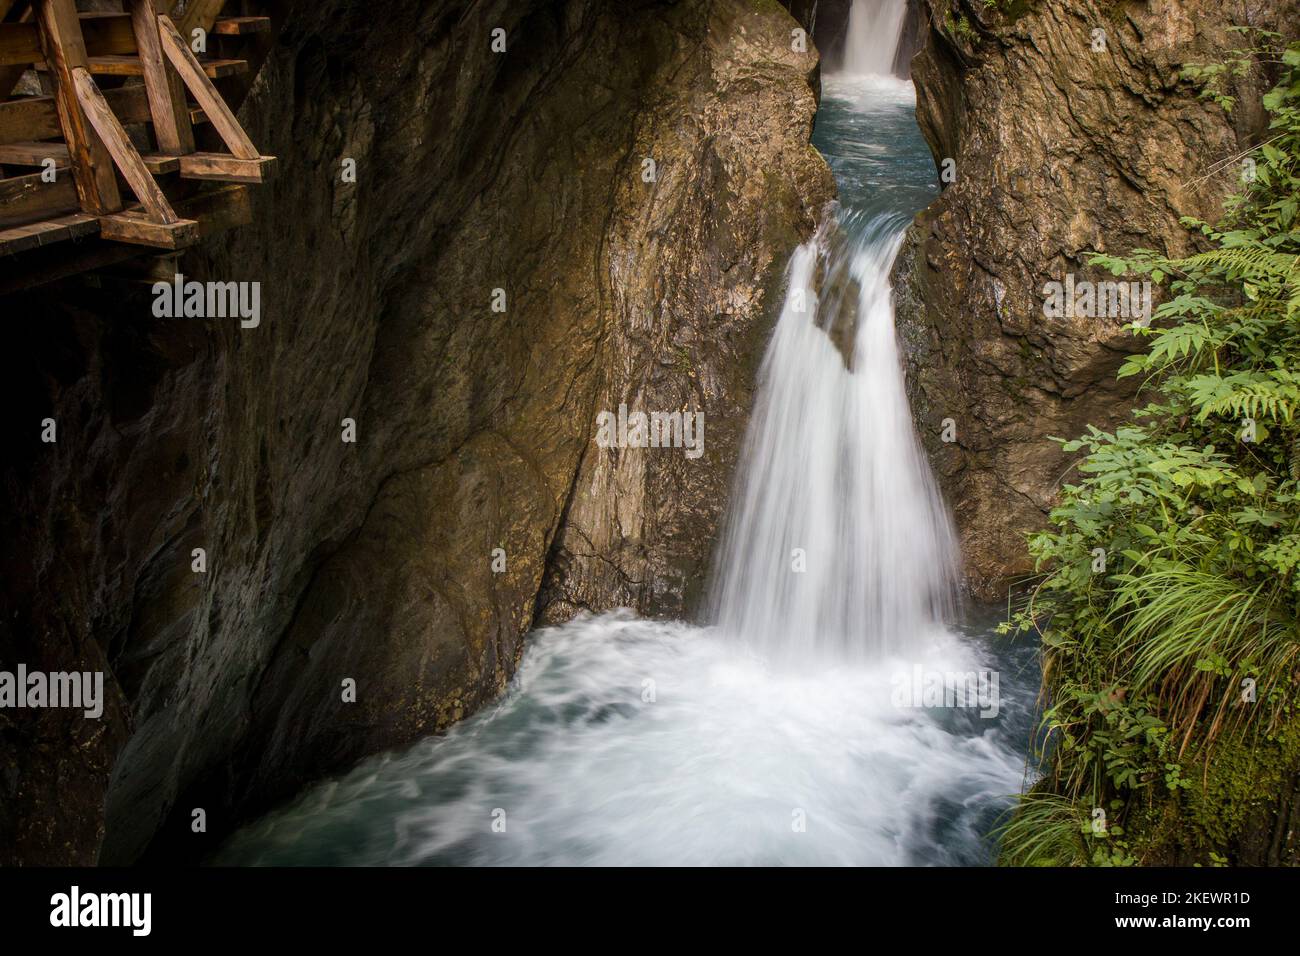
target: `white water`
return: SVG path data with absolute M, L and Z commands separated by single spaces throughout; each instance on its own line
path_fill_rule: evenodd
M 892 73 L 906 17 L 906 0 L 853 0 L 848 23 L 844 55 L 844 71 L 851 74 L 868 75 L 888 75 Z
M 515 681 L 503 700 L 442 735 L 367 761 L 236 834 L 216 859 L 231 864 L 538 864 L 542 865 L 707 864 L 970 864 L 989 862 L 988 829 L 1021 785 L 1036 682 L 1028 664 L 1033 649 L 1009 657 L 976 636 L 947 629 L 953 554 L 947 520 L 911 430 L 894 332 L 887 273 L 906 220 L 933 192 L 933 182 L 907 183 L 929 158 L 911 120 L 910 85 L 888 77 L 829 78 L 817 128 L 850 207 L 794 255 L 789 267 L 790 293 L 768 349 L 714 592 L 717 627 L 642 620 L 625 611 L 586 617 L 532 635 Z M 927 672 L 1001 671 L 1000 714 L 990 721 L 967 709 L 899 707 L 894 692 L 917 665 Z M 848 365 L 827 334 L 853 328 Z M 806 551 L 807 571 L 793 571 L 790 550 Z M 795 308 L 800 289 L 809 307 Z
M 689 624 L 644 621 L 624 612 L 585 618 L 534 635 L 511 693 L 494 708 L 406 751 L 369 760 L 340 780 L 316 787 L 287 808 L 238 833 L 218 857 L 220 863 L 294 865 L 508 864 L 513 865 L 871 865 L 984 863 L 988 858 L 983 836 L 1022 778 L 1023 757 L 1014 744 L 1024 721 L 998 725 L 964 713 L 901 709 L 891 705 L 891 677 L 904 665 L 968 669 L 988 662 L 982 651 L 947 637 L 913 649 L 907 660 L 797 673 L 774 669 Z M 1025 713 L 1034 691 L 1003 689 L 1003 712 Z M 491 829 L 497 810 L 504 811 L 505 832 Z
M 902 237 L 899 219 L 883 215 L 865 224 L 850 216 L 798 249 L 789 267 L 789 293 L 760 374 L 759 396 L 739 473 L 741 477 L 718 570 L 716 617 L 720 630 L 741 640 L 768 659 L 786 661 L 869 662 L 924 641 L 952 612 L 956 549 L 949 521 L 914 434 L 895 337 L 889 270 Z M 854 331 L 848 362 L 827 333 L 842 326 Z M 829 292 L 819 299 L 819 265 Z

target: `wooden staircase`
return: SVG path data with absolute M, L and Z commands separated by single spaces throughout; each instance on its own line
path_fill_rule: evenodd
M 143 249 L 178 250 L 213 232 L 251 220 L 247 186 L 264 182 L 274 173 L 275 157 L 261 155 L 233 114 L 271 47 L 274 29 L 270 17 L 254 15 L 243 0 L 231 3 L 238 15 L 223 16 L 224 0 L 83 0 L 84 5 L 110 9 L 79 9 L 76 0 L 0 0 L 0 293 L 131 258 Z M 35 255 L 53 245 L 85 237 L 63 255 Z

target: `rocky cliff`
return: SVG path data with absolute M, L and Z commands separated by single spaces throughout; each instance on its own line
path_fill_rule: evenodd
M 1227 30 L 1232 24 L 1294 30 L 1296 5 L 1290 2 L 1205 3 L 1194 0 L 1106 3 L 1089 0 L 925 0 L 923 46 L 913 60 L 918 120 L 939 166 L 952 159 L 942 196 L 917 219 L 894 269 L 900 333 L 907 342 L 909 383 L 916 420 L 959 526 L 970 589 L 980 597 L 1005 597 L 1006 584 L 1029 570 L 1023 536 L 1041 526 L 1069 464 L 1050 437 L 1075 437 L 1090 423 L 1105 428 L 1128 416 L 1135 382 L 1114 380 L 1125 353 L 1139 346 L 1121 317 L 1044 318 L 1045 283 L 1109 278 L 1086 264 L 1089 251 L 1120 253 L 1144 246 L 1179 255 L 1191 249 L 1192 236 L 1179 220 L 1183 215 L 1214 219 L 1242 168 L 1232 157 L 1261 139 L 1259 99 L 1269 82 L 1258 70 L 1232 81 L 1239 106 L 1228 115 L 1179 75 L 1184 63 L 1219 62 L 1250 42 Z
M 48 670 L 105 670 L 109 703 L 100 721 L 54 710 L 0 716 L 0 862 L 83 863 L 198 857 L 238 818 L 363 755 L 445 728 L 503 690 L 534 620 L 626 603 L 649 612 L 687 613 L 704 575 L 788 252 L 811 230 L 834 185 L 810 144 L 817 53 L 792 49 L 790 15 L 775 3 L 716 0 L 692 2 L 399 2 L 378 17 L 370 3 L 280 4 L 281 37 L 242 111 L 246 127 L 283 173 L 257 196 L 254 224 L 181 257 L 187 278 L 261 282 L 261 324 L 153 318 L 150 294 L 103 277 L 69 281 L 6 301 L 14 340 L 0 361 L 21 402 L 7 418 L 0 623 L 0 660 Z M 704 411 L 704 452 L 597 447 L 595 417 L 622 404 L 647 412 Z M 58 422 L 56 445 L 36 441 L 43 418 Z M 193 809 L 205 809 L 208 834 L 193 833 Z M 355 681 L 356 703 L 343 703 L 345 681 Z M 498 27 L 507 51 L 491 49 Z M 356 182 L 340 173 L 354 159 Z

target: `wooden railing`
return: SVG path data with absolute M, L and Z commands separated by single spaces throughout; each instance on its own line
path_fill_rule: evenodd
M 0 0 L 0 191 L 0 258 L 63 240 L 97 233 L 102 239 L 170 250 L 191 245 L 206 233 L 248 220 L 246 185 L 264 182 L 274 171 L 274 157 L 259 154 L 214 81 L 250 73 L 249 59 L 209 57 L 208 49 L 230 47 L 271 29 L 269 17 L 221 15 L 225 0 L 121 0 L 121 11 L 78 11 L 74 0 Z M 213 193 L 194 184 L 214 181 L 233 185 Z M 198 150 L 195 138 L 210 139 L 215 149 Z M 20 83 L 28 88 L 24 94 L 11 95 Z M 212 131 L 196 138 L 196 127 Z

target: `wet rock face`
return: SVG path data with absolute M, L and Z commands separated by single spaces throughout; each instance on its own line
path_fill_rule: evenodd
M 1023 536 L 1041 527 L 1069 464 L 1050 436 L 1075 437 L 1090 423 L 1107 429 L 1128 416 L 1134 382 L 1114 380 L 1125 354 L 1140 347 L 1120 317 L 1044 318 L 1045 283 L 1111 278 L 1086 264 L 1089 251 L 1120 253 L 1144 246 L 1182 255 L 1193 248 L 1179 216 L 1217 218 L 1223 197 L 1236 186 L 1237 164 L 1214 176 L 1210 165 L 1260 141 L 1262 122 L 1256 106 L 1268 80 L 1255 74 L 1237 83 L 1238 110 L 1227 116 L 1178 75 L 1183 63 L 1220 62 L 1243 42 L 1226 28 L 1239 21 L 1274 29 L 1295 21 L 1295 3 L 1249 3 L 1241 9 L 1184 0 L 1115 5 L 1075 0 L 1049 0 L 988 6 L 978 0 L 927 0 L 928 31 L 912 65 L 918 98 L 917 119 L 937 160 L 955 160 L 956 181 L 918 218 L 894 267 L 899 329 L 906 345 L 909 384 L 916 421 L 959 525 L 970 589 L 980 597 L 1004 597 L 1007 582 L 1030 571 Z M 944 442 L 944 419 L 952 419 L 956 441 Z
M 235 820 L 364 755 L 442 729 L 502 691 L 534 620 L 627 603 L 649 613 L 689 614 L 703 581 L 745 423 L 754 373 L 779 303 L 787 254 L 810 233 L 833 188 L 828 169 L 810 145 L 816 53 L 791 50 L 789 13 L 768 2 L 404 3 L 378 18 L 367 3 L 296 4 L 241 114 L 255 142 L 280 158 L 281 176 L 255 195 L 255 222 L 181 258 L 186 278 L 262 282 L 259 328 L 224 320 L 154 320 L 150 292 L 85 278 L 10 299 L 17 339 L 0 362 L 23 398 L 6 425 L 4 572 L 0 587 L 0 660 L 40 669 L 106 669 L 108 702 L 100 722 L 51 711 L 0 714 L 0 863 L 124 862 L 203 854 Z M 623 404 L 636 411 L 705 413 L 703 451 L 597 447 L 596 415 Z M 43 417 L 58 420 L 57 445 L 34 441 Z M 206 810 L 209 835 L 192 833 L 192 810 Z M 506 30 L 507 54 L 491 51 L 491 30 Z M 357 183 L 340 181 L 343 160 L 356 159 Z M 192 571 L 193 549 L 205 549 L 206 572 Z

